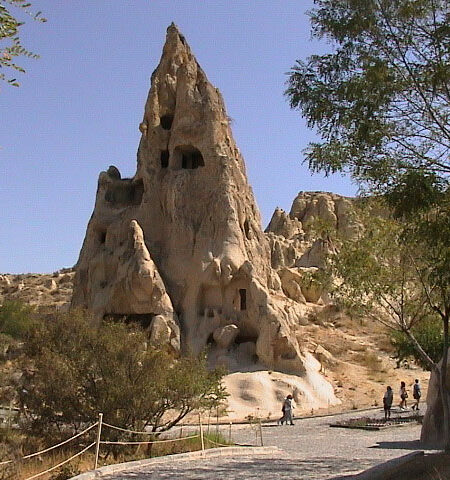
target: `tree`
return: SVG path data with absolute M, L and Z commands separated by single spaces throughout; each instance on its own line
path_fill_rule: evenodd
M 436 367 L 436 363 L 414 334 L 420 324 L 427 319 L 437 317 L 428 300 L 427 292 L 435 289 L 432 276 L 428 278 L 426 284 L 422 281 L 421 274 L 418 269 L 422 267 L 422 254 L 414 241 L 402 239 L 403 231 L 401 223 L 389 217 L 387 210 L 378 208 L 379 203 L 372 200 L 359 209 L 358 214 L 359 221 L 364 225 L 357 237 L 352 238 L 334 239 L 337 253 L 329 256 L 327 260 L 328 274 L 337 280 L 331 291 L 332 297 L 340 304 L 352 312 L 379 322 L 394 332 L 399 332 L 405 335 L 424 365 L 431 370 Z
M 444 346 L 440 379 L 444 416 L 445 448 L 450 450 L 450 404 L 445 383 L 449 340 L 450 294 L 450 210 L 449 206 L 450 148 L 450 5 L 448 0 L 315 0 L 317 8 L 310 13 L 314 36 L 329 41 L 332 53 L 311 56 L 305 61 L 298 61 L 290 73 L 286 93 L 293 108 L 300 108 L 309 126 L 317 130 L 320 140 L 309 145 L 306 158 L 312 171 L 322 171 L 327 175 L 334 172 L 347 172 L 365 189 L 384 194 L 396 215 L 404 220 L 402 235 L 398 239 L 399 243 L 411 238 L 423 254 L 423 261 L 413 265 L 429 308 L 442 319 Z
M 0 306 L 0 333 L 16 339 L 23 339 L 33 324 L 33 312 L 35 311 L 34 307 L 17 300 L 5 300 Z
M 443 339 L 442 322 L 435 316 L 431 316 L 425 318 L 415 326 L 412 327 L 411 331 L 414 337 L 434 363 L 437 364 L 442 357 L 443 345 Z M 400 331 L 393 331 L 391 337 L 391 341 L 396 351 L 396 357 L 399 363 L 403 360 L 413 357 L 418 364 L 426 370 L 430 370 L 430 363 L 424 362 L 423 357 L 419 355 L 414 344 L 407 335 Z
M 25 344 L 25 355 L 22 366 L 23 375 L 17 391 L 25 426 L 29 432 L 52 441 L 80 431 L 96 421 L 99 412 L 103 413 L 105 422 L 126 429 L 141 431 L 148 426 L 157 434 L 174 426 L 192 411 L 217 405 L 225 398 L 225 392 L 220 380 L 223 374 L 220 370 L 208 371 L 204 357 L 174 358 L 170 353 L 148 347 L 146 332 L 136 326 L 128 326 L 122 323 L 103 323 L 95 327 L 95 320 L 81 311 L 58 315 L 40 323 L 31 332 Z M 129 434 L 104 429 L 104 438 L 110 440 L 129 439 Z
M 24 73 L 25 71 L 22 67 L 15 63 L 14 58 L 24 56 L 31 58 L 39 58 L 39 56 L 29 51 L 23 47 L 20 40 L 19 31 L 24 22 L 18 20 L 11 12 L 10 7 L 16 7 L 20 9 L 33 20 L 41 22 L 46 22 L 45 18 L 41 17 L 41 11 L 34 14 L 30 12 L 31 3 L 25 0 L 0 0 L 0 42 L 7 42 L 6 46 L 0 47 L 0 80 L 6 81 L 9 85 L 16 86 L 20 86 L 16 78 L 9 78 L 1 69 L 9 69 Z
M 310 169 L 327 173 L 347 171 L 357 179 L 390 189 L 402 175 L 417 172 L 425 172 L 430 186 L 440 187 L 434 183 L 450 174 L 449 148 L 450 144 L 450 86 L 450 6 L 447 0 L 314 0 L 318 7 L 310 13 L 314 36 L 328 40 L 334 47 L 333 53 L 311 56 L 305 61 L 297 61 L 289 76 L 287 95 L 293 108 L 300 108 L 309 125 L 318 131 L 323 142 L 312 143 L 307 153 Z

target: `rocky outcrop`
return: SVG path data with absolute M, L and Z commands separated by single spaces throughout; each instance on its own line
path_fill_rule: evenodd
M 293 268 L 298 267 L 323 267 L 323 263 L 327 255 L 334 252 L 334 248 L 327 235 L 328 230 L 334 230 L 339 235 L 350 239 L 359 233 L 361 226 L 356 217 L 355 210 L 351 199 L 336 194 L 325 192 L 300 192 L 294 200 L 289 214 L 278 208 L 274 212 L 271 220 L 265 232 L 268 239 L 271 251 L 271 264 L 274 269 L 285 267 Z
M 0 305 L 5 301 L 19 301 L 34 307 L 41 313 L 49 313 L 55 311 L 67 311 L 70 303 L 72 295 L 72 280 L 75 272 L 70 268 L 66 268 L 55 272 L 47 274 L 38 274 L 34 273 L 24 274 L 4 274 L 0 275 Z
M 143 119 L 140 125 L 141 137 L 137 157 L 137 171 L 133 178 L 124 179 L 117 168 L 112 166 L 100 174 L 95 205 L 77 265 L 72 304 L 94 311 L 98 317 L 120 316 L 129 321 L 139 321 L 149 328 L 151 343 L 170 343 L 174 348 L 179 344 L 182 351 L 196 353 L 208 347 L 210 364 L 224 364 L 231 369 L 265 367 L 308 377 L 308 362 L 295 333 L 297 326 L 307 322 L 308 309 L 302 296 L 289 281 L 284 287 L 289 296 L 284 295 L 280 278 L 272 268 L 271 246 L 262 230 L 259 212 L 246 176 L 244 161 L 234 141 L 221 94 L 209 81 L 193 55 L 182 34 L 172 24 L 168 29 L 161 60 L 152 77 Z M 274 217 L 271 228 L 302 243 L 304 234 L 301 221 L 280 211 Z M 326 401 L 336 403 L 336 399 L 332 393 Z M 286 254 L 282 250 L 279 261 L 283 262 Z
M 272 268 L 276 270 L 281 282 L 282 289 L 286 296 L 297 302 L 304 303 L 328 303 L 330 299 L 317 280 L 318 271 L 324 267 L 327 256 L 334 254 L 336 251 L 329 234 L 330 230 L 343 237 L 351 238 L 358 234 L 362 227 L 358 221 L 352 199 L 325 192 L 300 192 L 294 200 L 289 214 L 277 207 L 265 232 L 270 246 Z
M 351 199 L 335 194 L 327 192 L 299 192 L 298 196 L 294 199 L 289 216 L 302 222 L 303 228 L 307 231 L 313 229 L 319 232 L 325 227 L 330 227 L 334 229 L 341 235 L 345 237 L 351 237 L 358 233 L 360 226 L 355 216 L 355 211 L 352 205 Z

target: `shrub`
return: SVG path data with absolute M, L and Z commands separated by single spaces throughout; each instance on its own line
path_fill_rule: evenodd
M 34 307 L 27 305 L 22 302 L 14 300 L 15 301 L 4 301 L 2 305 L 0 305 L 0 333 L 7 335 L 16 339 L 23 339 L 32 326 L 34 321 L 33 317 Z
M 57 315 L 45 322 L 35 324 L 25 343 L 22 383 L 16 388 L 21 408 L 25 416 L 24 426 L 31 433 L 42 437 L 54 443 L 55 439 L 68 437 L 96 421 L 99 412 L 103 413 L 105 422 L 122 428 L 140 431 L 147 427 L 157 434 L 174 426 L 189 413 L 196 409 L 213 407 L 221 402 L 226 395 L 220 381 L 224 373 L 218 370 L 208 371 L 205 356 L 175 358 L 168 352 L 149 348 L 145 331 L 136 325 L 127 325 L 120 323 L 100 323 L 81 310 Z M 137 436 L 105 428 L 101 437 L 108 440 L 139 440 Z

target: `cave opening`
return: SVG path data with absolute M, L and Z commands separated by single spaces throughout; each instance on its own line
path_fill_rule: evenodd
M 167 150 L 162 150 L 160 156 L 161 168 L 167 168 L 169 164 L 169 151 Z
M 144 191 L 144 187 L 142 179 L 135 180 L 129 179 L 121 179 L 123 180 L 118 180 L 109 184 L 105 193 L 105 201 L 114 206 L 139 205 L 141 202 Z
M 235 342 L 237 345 L 244 343 L 251 342 L 256 344 L 257 340 L 258 340 L 258 336 L 248 332 L 246 333 L 241 333 L 236 337 Z
M 247 290 L 245 289 L 239 289 L 240 303 L 240 310 L 242 311 L 247 309 Z
M 244 223 L 244 233 L 245 231 L 246 238 L 250 240 L 251 238 L 250 232 L 250 228 L 249 221 L 246 219 Z
M 186 145 L 182 146 L 178 146 L 174 151 L 174 169 L 196 169 L 205 166 L 205 162 L 201 153 L 197 148 L 190 145 Z
M 123 322 L 127 324 L 138 324 L 141 328 L 145 329 L 149 328 L 150 325 L 155 315 L 155 314 L 151 313 L 139 314 L 134 313 L 132 314 L 105 314 L 103 317 L 104 320 L 118 322 Z
M 160 117 L 160 123 L 161 127 L 165 130 L 169 130 L 171 129 L 174 117 L 174 116 L 170 114 L 167 114 Z

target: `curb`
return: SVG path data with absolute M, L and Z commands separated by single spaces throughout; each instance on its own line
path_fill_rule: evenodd
M 264 455 L 275 454 L 279 455 L 282 451 L 277 447 L 222 447 L 201 451 L 189 452 L 158 457 L 135 461 L 128 462 L 101 467 L 95 470 L 88 471 L 71 478 L 68 480 L 92 480 L 104 477 L 104 476 L 130 469 L 137 469 L 152 465 L 158 465 L 181 461 L 185 461 L 196 460 L 204 458 L 210 458 L 240 455 Z

